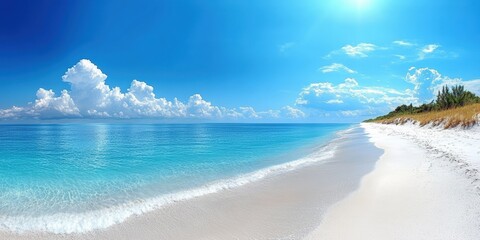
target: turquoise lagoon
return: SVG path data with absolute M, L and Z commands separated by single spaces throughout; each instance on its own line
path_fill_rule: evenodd
M 0 125 L 0 229 L 19 232 L 30 231 L 44 231 L 58 233 L 83 232 L 106 227 L 123 221 L 130 216 L 143 213 L 172 203 L 242 185 L 268 176 L 291 170 L 309 163 L 318 162 L 333 156 L 334 147 L 330 141 L 338 136 L 339 131 L 351 128 L 351 124 L 49 124 L 45 125 Z

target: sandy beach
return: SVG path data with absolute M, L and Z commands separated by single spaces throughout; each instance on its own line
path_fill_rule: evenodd
M 461 129 L 445 130 L 438 128 L 420 128 L 412 123 L 404 126 L 371 124 L 363 124 L 375 145 L 385 151 L 372 172 L 363 179 L 359 189 L 329 209 L 318 228 L 309 235 L 306 239 L 480 239 L 480 199 L 477 185 L 478 181 L 477 171 L 472 167 L 478 166 L 479 157 L 478 150 L 479 136 L 476 129 L 465 130 Z
M 336 202 L 342 199 L 358 187 L 362 177 L 373 169 L 375 163 L 382 151 L 375 147 L 369 141 L 362 129 L 356 128 L 337 141 L 338 147 L 334 157 L 325 161 L 265 179 L 236 188 L 175 203 L 159 210 L 133 217 L 124 222 L 103 230 L 94 231 L 83 234 L 69 234 L 63 235 L 34 233 L 14 234 L 4 232 L 0 234 L 0 239 L 300 239 L 304 237 L 316 227 L 325 211 Z
M 412 1 L 354 0 L 294 1 L 208 1 L 188 0 L 34 1 L 0 0 L 0 240 L 480 240 L 480 9 L 480 0 Z
M 420 128 L 412 123 L 403 126 L 372 124 L 363 124 L 335 141 L 338 147 L 334 157 L 327 160 L 231 189 L 175 203 L 158 210 L 130 218 L 126 221 L 108 228 L 81 234 L 17 233 L 1 232 L 0 239 L 447 239 L 480 239 L 480 196 L 478 174 L 479 158 L 478 145 L 480 141 L 477 128 L 466 130 L 445 130 L 430 127 Z

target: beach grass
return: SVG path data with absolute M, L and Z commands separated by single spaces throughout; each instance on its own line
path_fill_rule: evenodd
M 421 127 L 430 124 L 437 126 L 443 124 L 445 129 L 452 128 L 459 126 L 464 127 L 470 127 L 478 123 L 480 114 L 480 103 L 476 103 L 461 107 L 444 110 L 426 112 L 422 113 L 406 113 L 399 116 L 393 116 L 389 118 L 376 120 L 372 121 L 374 122 L 386 124 L 405 124 L 406 122 L 413 121 L 419 123 Z

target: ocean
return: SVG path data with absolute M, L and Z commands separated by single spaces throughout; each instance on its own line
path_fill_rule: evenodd
M 175 202 L 243 185 L 271 175 L 289 171 L 304 165 L 322 161 L 333 156 L 335 149 L 332 139 L 339 137 L 341 131 L 350 128 L 352 124 L 49 124 L 33 125 L 0 125 L 0 229 L 17 232 L 40 231 L 59 233 L 79 233 L 104 228 L 123 221 L 128 217 L 150 211 Z

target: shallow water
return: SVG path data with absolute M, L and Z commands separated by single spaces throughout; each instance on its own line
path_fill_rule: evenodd
M 62 124 L 58 125 L 0 125 L 0 227 L 15 231 L 35 230 L 57 232 L 80 232 L 109 226 L 122 221 L 129 216 L 151 210 L 166 203 L 182 200 L 236 186 L 262 178 L 269 174 L 288 170 L 310 161 L 319 161 L 332 150 L 325 147 L 337 131 L 349 128 L 349 124 L 236 124 L 144 125 L 96 124 Z M 317 155 L 308 158 L 313 152 Z

